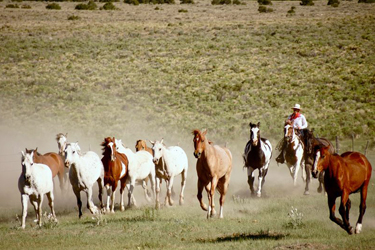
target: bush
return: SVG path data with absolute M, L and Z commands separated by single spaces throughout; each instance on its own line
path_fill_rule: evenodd
M 50 5 L 49 3 L 46 7 L 46 9 L 61 10 L 61 6 L 59 4 L 55 3 L 51 3 Z
M 358 3 L 375 3 L 375 0 L 359 0 Z
M 269 8 L 263 5 L 260 5 L 258 9 L 259 12 L 262 13 L 268 13 L 273 12 L 273 9 L 271 8 Z
M 327 5 L 331 5 L 333 7 L 338 7 L 338 6 L 340 2 L 339 0 L 328 0 L 328 1 Z
M 78 20 L 82 19 L 78 16 L 72 15 L 74 16 L 70 16 L 69 15 L 68 20 Z
M 189 11 L 185 9 L 179 9 L 178 12 L 181 13 L 187 13 Z
M 314 4 L 313 0 L 301 0 L 301 1 L 300 5 L 305 6 L 313 6 Z
M 212 0 L 211 4 L 214 5 L 222 5 L 226 4 L 229 5 L 233 2 L 230 0 Z
M 291 16 L 295 15 L 295 8 L 293 5 L 289 11 L 288 9 L 287 16 Z
M 74 8 L 77 10 L 96 10 L 98 8 L 95 2 L 91 1 L 89 1 L 88 4 L 79 4 Z
M 104 4 L 103 7 L 99 8 L 102 10 L 119 10 L 112 2 L 108 2 Z
M 136 5 L 143 4 L 175 4 L 175 0 L 124 0 L 124 3 Z
M 272 4 L 271 0 L 258 0 L 259 5 L 272 5 Z
M 6 8 L 19 8 L 18 4 L 10 4 L 6 5 L 5 9 Z
M 24 4 L 20 7 L 23 9 L 31 9 L 31 6 L 27 4 Z
M 195 4 L 193 0 L 180 0 L 180 4 Z

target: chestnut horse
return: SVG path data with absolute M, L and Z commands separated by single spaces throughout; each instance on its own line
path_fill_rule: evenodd
M 350 225 L 349 220 L 349 213 L 351 206 L 349 195 L 353 193 L 360 192 L 361 196 L 360 211 L 355 230 L 356 234 L 361 232 L 362 228 L 362 220 L 365 213 L 367 193 L 372 171 L 372 166 L 366 157 L 362 154 L 358 152 L 346 152 L 340 155 L 336 154 L 331 154 L 328 147 L 320 147 L 317 152 L 313 170 L 315 173 L 323 171 L 325 172 L 324 179 L 325 189 L 328 196 L 328 204 L 330 212 L 330 219 L 349 233 L 347 234 L 353 234 L 353 229 Z M 341 201 L 339 210 L 342 220 L 335 217 L 335 202 L 337 197 L 341 197 Z
M 317 147 L 327 146 L 328 147 L 331 154 L 335 154 L 335 149 L 333 144 L 327 139 L 322 137 L 320 138 L 314 136 L 313 131 L 314 130 L 310 130 L 305 132 L 304 144 L 305 144 L 304 156 L 305 160 L 306 182 L 305 190 L 304 194 L 307 195 L 309 194 L 309 186 L 311 178 L 311 174 L 315 158 L 316 150 Z M 314 177 L 319 179 L 319 186 L 317 190 L 319 194 L 323 191 L 324 177 L 324 172 L 320 172 L 318 177 L 316 176 Z
M 68 182 L 68 176 L 66 173 L 68 172 L 66 168 L 65 167 L 64 160 L 59 154 L 52 152 L 47 153 L 43 155 L 42 155 L 38 152 L 37 151 L 38 148 L 34 149 L 29 149 L 31 150 L 25 149 L 27 154 L 31 154 L 33 151 L 33 162 L 35 163 L 39 163 L 47 165 L 50 169 L 51 169 L 53 178 L 56 176 L 58 176 L 60 187 L 62 193 L 66 193 L 65 192 L 67 188 L 66 186 Z
M 195 136 L 193 140 L 195 149 L 194 156 L 198 159 L 197 162 L 196 167 L 198 178 L 198 192 L 197 197 L 200 203 L 201 208 L 205 211 L 208 211 L 207 218 L 213 217 L 216 213 L 215 209 L 214 200 L 215 189 L 217 188 L 220 194 L 220 218 L 223 218 L 223 207 L 225 200 L 225 196 L 227 192 L 229 184 L 232 167 L 232 154 L 228 148 L 215 145 L 206 138 L 207 129 L 202 132 L 196 129 L 191 133 Z M 209 204 L 208 209 L 202 198 L 202 193 L 204 187 L 208 195 Z
M 123 193 L 126 183 L 128 172 L 128 168 L 129 164 L 127 156 L 118 152 L 116 148 L 115 138 L 106 137 L 101 145 L 103 148 L 103 156 L 101 160 L 103 164 L 104 168 L 104 185 L 107 189 L 107 205 L 106 210 L 114 213 L 115 193 L 119 181 L 121 182 L 120 191 L 120 207 L 121 211 L 124 211 Z M 109 207 L 110 199 L 111 197 L 111 208 Z M 112 190 L 109 188 L 112 187 Z

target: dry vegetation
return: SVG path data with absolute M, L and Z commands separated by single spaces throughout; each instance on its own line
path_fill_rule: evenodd
M 46 10 L 46 2 L 26 2 L 32 9 L 13 9 L 4 7 L 11 2 L 0 1 L 0 169 L 4 172 L 0 176 L 0 234 L 3 248 L 36 247 L 42 245 L 49 248 L 161 248 L 295 248 L 370 248 L 375 234 L 374 183 L 370 188 L 368 209 L 365 216 L 363 234 L 350 237 L 329 220 L 325 197 L 313 192 L 310 197 L 303 197 L 303 183 L 294 189 L 286 168 L 272 162 L 265 188 L 268 197 L 262 199 L 249 198 L 245 172 L 242 168 L 242 152 L 248 137 L 248 123 L 261 121 L 262 136 L 268 137 L 275 146 L 280 138 L 283 121 L 295 103 L 301 103 L 311 128 L 315 128 L 316 134 L 332 139 L 337 135 L 344 139 L 354 134 L 356 150 L 363 151 L 366 139 L 370 141 L 370 148 L 374 147 L 375 125 L 375 5 L 343 0 L 337 8 L 327 6 L 327 1 L 315 1 L 315 6 L 300 6 L 298 1 L 273 2 L 273 13 L 259 13 L 257 1 L 245 1 L 246 5 L 224 6 L 213 6 L 207 0 L 191 5 L 132 5 L 116 2 L 117 11 L 76 11 L 74 2 L 58 2 L 62 10 Z M 39 152 L 58 151 L 54 136 L 60 132 L 68 132 L 68 140 L 79 142 L 83 151 L 91 149 L 100 154 L 100 142 L 107 136 L 116 136 L 132 149 L 137 139 L 164 139 L 168 145 L 181 144 L 189 157 L 189 175 L 186 206 L 155 211 L 148 206 L 93 220 L 86 210 L 83 220 L 78 221 L 73 194 L 64 199 L 56 192 L 59 225 L 48 224 L 41 231 L 32 226 L 33 211 L 29 216 L 26 232 L 17 231 L 16 214 L 20 215 L 21 207 L 16 183 L 20 170 L 20 149 L 39 147 Z M 193 128 L 208 128 L 208 138 L 221 145 L 227 142 L 234 156 L 234 170 L 223 220 L 206 221 L 195 197 L 196 189 L 195 159 L 192 154 L 192 137 L 190 133 Z M 296 229 L 286 227 L 291 220 L 287 215 L 293 205 L 304 214 L 304 225 Z M 352 199 L 352 225 L 358 213 L 358 195 Z M 341 151 L 350 150 L 349 143 L 343 143 Z M 372 148 L 369 152 L 370 161 L 375 165 Z M 296 15 L 286 16 L 293 5 Z M 318 185 L 314 180 L 312 190 Z

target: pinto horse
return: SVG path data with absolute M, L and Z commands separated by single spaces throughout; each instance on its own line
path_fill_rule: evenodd
M 286 164 L 288 167 L 291 175 L 293 179 L 294 186 L 298 185 L 297 184 L 297 176 L 300 169 L 304 164 L 304 158 L 303 160 L 304 152 L 304 146 L 303 142 L 299 136 L 298 136 L 296 131 L 292 123 L 288 121 L 285 123 L 284 130 L 284 140 L 286 140 L 286 147 L 284 151 L 285 156 L 284 157 Z M 304 180 L 304 172 L 302 172 L 302 177 Z
M 65 156 L 65 151 L 64 151 L 67 144 L 67 132 L 65 135 L 62 133 L 60 133 L 56 135 L 56 140 L 58 145 L 59 153 L 64 159 Z
M 268 171 L 269 166 L 272 153 L 272 146 L 269 140 L 260 137 L 260 122 L 257 124 L 250 123 L 250 139 L 247 143 L 245 147 L 245 152 L 243 156 L 245 163 L 245 167 L 247 167 L 248 177 L 248 182 L 252 195 L 255 195 L 254 187 L 253 187 L 255 175 L 254 171 L 257 169 L 259 170 L 258 183 L 257 196 L 261 198 L 261 191 L 265 181 L 265 177 Z
M 65 192 L 67 188 L 66 186 L 68 181 L 68 177 L 67 172 L 68 172 L 65 167 L 64 160 L 59 154 L 52 152 L 47 153 L 42 155 L 38 152 L 37 153 L 38 148 L 34 149 L 25 149 L 27 155 L 33 153 L 33 162 L 35 163 L 39 163 L 47 165 L 50 169 L 51 169 L 53 178 L 56 176 L 58 176 L 60 187 L 62 193 L 66 193 Z
M 104 185 L 107 189 L 107 202 L 106 211 L 114 213 L 115 196 L 115 192 L 119 181 L 121 182 L 120 191 L 120 207 L 121 211 L 124 211 L 123 191 L 126 185 L 129 164 L 127 156 L 118 152 L 116 148 L 115 138 L 106 137 L 101 145 L 103 148 L 103 156 L 101 160 L 103 164 L 104 168 Z M 109 206 L 111 198 L 111 209 Z M 112 187 L 112 190 L 109 188 Z
M 362 154 L 358 152 L 346 152 L 340 155 L 336 154 L 331 154 L 328 147 L 320 147 L 317 152 L 313 172 L 315 177 L 317 172 L 325 171 L 324 180 L 324 184 L 328 197 L 328 204 L 330 212 L 330 219 L 349 233 L 347 234 L 353 234 L 353 229 L 350 225 L 349 220 L 349 213 L 351 206 L 349 195 L 353 193 L 360 192 L 361 196 L 360 211 L 355 230 L 356 234 L 361 232 L 362 228 L 362 220 L 365 213 L 367 193 L 372 171 L 372 166 L 366 157 Z M 341 197 L 341 201 L 339 210 L 342 220 L 337 218 L 335 215 L 335 202 L 337 197 Z
M 315 137 L 312 130 L 305 132 L 305 137 L 304 142 L 305 146 L 304 155 L 305 163 L 306 179 L 306 183 L 305 190 L 304 194 L 307 195 L 309 194 L 309 185 L 311 181 L 311 175 L 314 162 L 315 158 L 316 148 L 319 147 L 325 146 L 329 147 L 329 150 L 331 154 L 335 154 L 335 149 L 333 144 L 327 139 L 322 137 L 320 138 Z M 319 181 L 319 186 L 317 190 L 319 194 L 323 191 L 324 177 L 324 172 L 320 172 L 318 177 L 317 177 Z
M 200 203 L 201 208 L 205 211 L 207 211 L 207 218 L 213 217 L 216 214 L 214 200 L 215 189 L 217 188 L 220 194 L 220 212 L 219 217 L 223 219 L 223 207 L 225 200 L 225 196 L 228 189 L 232 167 L 232 154 L 228 148 L 215 145 L 206 138 L 207 130 L 202 132 L 197 129 L 192 132 L 194 136 L 193 143 L 194 141 L 194 155 L 197 159 L 196 167 L 198 178 L 198 192 L 197 197 Z M 202 194 L 203 188 L 205 188 L 208 195 L 209 204 L 208 206 L 202 201 Z

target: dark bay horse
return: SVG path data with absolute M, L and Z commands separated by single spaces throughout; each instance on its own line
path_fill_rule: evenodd
M 259 170 L 258 183 L 257 196 L 261 198 L 261 191 L 264 184 L 270 161 L 272 154 L 272 146 L 269 140 L 260 137 L 260 123 L 256 124 L 250 123 L 250 139 L 246 144 L 243 157 L 248 174 L 248 182 L 252 195 L 255 195 L 254 186 L 253 188 L 254 180 L 254 172 L 257 168 Z
M 107 189 L 107 204 L 106 211 L 114 213 L 115 193 L 119 181 L 121 182 L 120 191 L 120 207 L 121 211 L 124 211 L 123 191 L 126 185 L 126 181 L 128 173 L 129 162 L 127 156 L 116 151 L 116 147 L 115 138 L 106 137 L 101 145 L 103 148 L 103 156 L 101 160 L 103 164 L 104 168 L 104 185 Z M 109 207 L 110 199 L 111 197 L 111 208 Z
M 41 163 L 46 165 L 51 169 L 52 173 L 52 177 L 58 176 L 60 187 L 62 193 L 66 193 L 65 192 L 67 188 L 66 186 L 68 182 L 67 170 L 65 167 L 64 160 L 59 154 L 52 152 L 47 153 L 42 155 L 38 152 L 37 151 L 38 148 L 34 149 L 24 149 L 26 150 L 26 154 L 31 154 L 33 151 L 33 159 L 34 163 Z
M 349 233 L 347 234 L 353 234 L 354 229 L 350 226 L 349 219 L 349 213 L 351 206 L 351 202 L 349 198 L 350 194 L 358 192 L 361 194 L 360 211 L 355 230 L 356 234 L 361 232 L 362 228 L 362 220 L 365 213 L 367 193 L 372 171 L 372 166 L 366 157 L 362 154 L 358 152 L 346 152 L 340 155 L 336 154 L 331 154 L 328 147 L 320 147 L 317 152 L 313 171 L 314 173 L 324 171 L 324 184 L 328 197 L 328 204 L 330 212 L 330 219 Z M 335 202 L 337 197 L 341 197 L 341 201 L 339 210 L 342 220 L 335 216 Z
M 232 155 L 228 148 L 215 145 L 206 138 L 207 129 L 202 132 L 196 129 L 192 132 L 194 136 L 193 140 L 195 149 L 194 156 L 198 159 L 197 162 L 196 167 L 198 178 L 198 192 L 197 197 L 203 210 L 208 211 L 207 218 L 213 217 L 216 213 L 215 210 L 214 199 L 215 189 L 217 188 L 220 194 L 220 218 L 223 218 L 223 207 L 225 200 L 225 196 L 228 189 L 232 167 Z M 208 209 L 202 198 L 202 193 L 204 187 L 206 189 L 208 196 L 209 204 Z
M 322 137 L 320 138 L 314 136 L 313 131 L 314 130 L 305 130 L 304 137 L 303 141 L 304 141 L 305 146 L 304 155 L 305 161 L 306 183 L 305 190 L 304 194 L 307 195 L 309 194 L 309 185 L 311 180 L 311 176 L 312 168 L 314 163 L 316 150 L 319 147 L 325 146 L 329 148 L 329 152 L 333 154 L 335 153 L 335 149 L 333 144 L 327 139 Z M 314 177 L 319 179 L 319 186 L 317 190 L 319 194 L 323 191 L 324 177 L 324 172 L 320 172 L 319 175 Z

